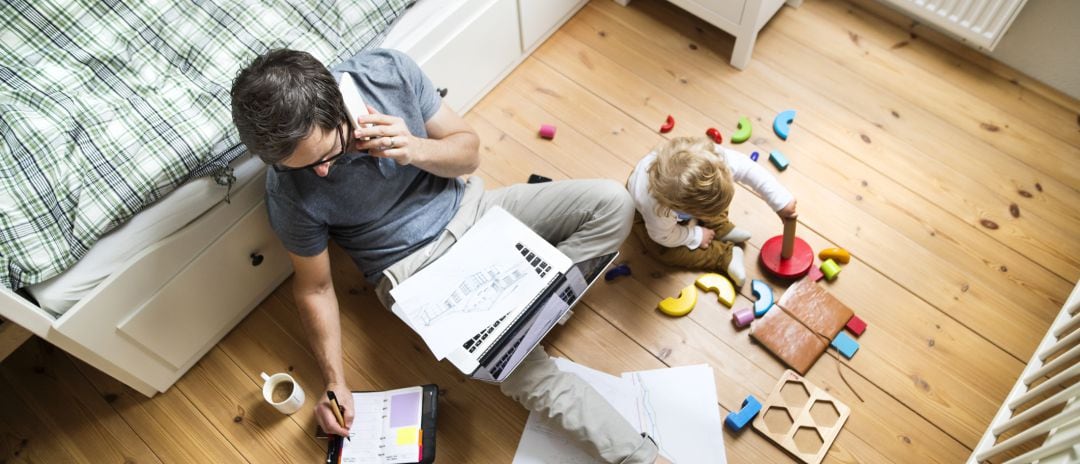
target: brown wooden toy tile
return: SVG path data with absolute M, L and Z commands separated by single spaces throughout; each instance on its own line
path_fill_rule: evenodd
M 826 342 L 800 322 L 779 308 L 773 308 L 766 315 L 752 323 L 750 335 L 790 367 L 800 373 L 805 374 L 827 348 Z
M 753 422 L 754 429 L 801 461 L 810 464 L 817 464 L 821 462 L 833 443 L 850 414 L 850 408 L 820 388 L 811 383 L 793 371 L 789 370 L 783 374 L 771 393 L 762 404 L 762 411 Z
M 781 307 L 795 318 L 801 320 L 808 328 L 832 341 L 854 314 L 852 310 L 829 293 L 825 288 L 809 279 L 802 279 L 789 287 L 781 297 L 778 303 Z

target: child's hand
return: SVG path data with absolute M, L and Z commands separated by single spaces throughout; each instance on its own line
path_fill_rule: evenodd
M 698 248 L 703 249 L 707 249 L 713 240 L 715 236 L 715 232 L 713 229 L 702 227 L 703 232 L 702 235 L 702 240 L 698 247 Z
M 791 202 L 781 209 L 777 211 L 778 216 L 783 219 L 797 219 L 796 206 L 797 201 L 793 199 Z

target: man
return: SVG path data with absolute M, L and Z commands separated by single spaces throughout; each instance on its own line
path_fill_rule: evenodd
M 478 137 L 468 124 L 442 102 L 430 81 L 406 55 L 386 49 L 360 53 L 334 69 L 334 74 L 351 73 L 371 114 L 350 122 L 334 76 L 308 53 L 277 49 L 257 58 L 237 75 L 232 88 L 232 114 L 243 144 L 273 168 L 267 171 L 267 203 L 271 224 L 290 255 L 295 271 L 293 290 L 312 349 L 327 386 L 343 404 L 347 426 L 351 424 L 354 411 L 349 387 L 345 384 L 338 305 L 332 283 L 327 244 L 331 238 L 350 254 L 387 309 L 393 303 L 388 290 L 443 254 L 490 207 L 500 205 L 576 261 L 614 251 L 629 233 L 634 204 L 620 184 L 610 181 L 585 180 L 516 186 L 485 192 L 479 179 L 460 180 L 479 166 Z M 653 462 L 658 452 L 650 438 L 638 435 L 595 391 L 575 376 L 559 372 L 542 348 L 536 349 L 501 386 L 503 392 L 531 409 L 551 417 L 609 462 Z M 342 436 L 349 432 L 337 423 L 326 398 L 317 403 L 315 415 L 322 430 Z

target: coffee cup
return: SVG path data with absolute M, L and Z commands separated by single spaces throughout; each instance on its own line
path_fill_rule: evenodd
M 296 412 L 302 407 L 305 401 L 305 396 L 304 392 L 298 383 L 289 374 L 283 373 L 278 373 L 271 375 L 264 373 L 259 374 L 264 381 L 262 391 L 264 399 L 282 413 L 288 415 Z

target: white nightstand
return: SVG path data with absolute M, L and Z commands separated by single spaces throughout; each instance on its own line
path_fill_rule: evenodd
M 668 0 L 672 3 L 700 18 L 733 35 L 736 39 L 732 54 L 731 65 L 738 69 L 744 69 L 749 62 L 753 47 L 758 33 L 763 26 L 785 3 L 793 7 L 801 6 L 802 0 Z M 630 0 L 613 0 L 624 7 L 629 4 Z

